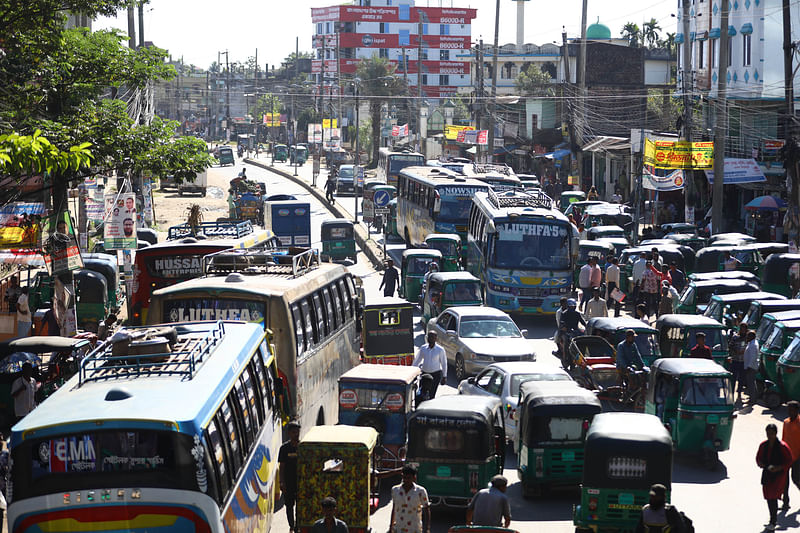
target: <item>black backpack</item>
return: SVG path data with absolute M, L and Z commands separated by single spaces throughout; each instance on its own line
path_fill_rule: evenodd
M 666 510 L 668 514 L 673 513 L 677 514 L 680 520 L 681 524 L 681 533 L 695 533 L 695 531 L 692 520 L 681 511 L 678 511 L 674 506 L 667 504 L 666 506 Z

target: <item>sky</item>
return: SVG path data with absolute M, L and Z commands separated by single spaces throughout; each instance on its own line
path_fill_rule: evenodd
M 228 2 L 216 0 L 151 0 L 145 7 L 144 22 L 144 39 L 168 50 L 174 60 L 183 58 L 184 63 L 206 68 L 218 58 L 218 52 L 228 50 L 230 62 L 244 61 L 258 50 L 258 60 L 261 67 L 268 63 L 278 68 L 282 60 L 295 50 L 295 38 L 299 37 L 300 51 L 311 51 L 312 22 L 310 8 L 353 3 L 333 0 L 233 0 Z M 670 15 L 676 13 L 679 0 L 588 0 L 588 25 L 599 20 L 611 29 L 612 37 L 617 37 L 623 25 L 630 20 L 642 27 L 642 22 L 654 18 L 659 21 L 663 34 L 676 31 L 677 19 Z M 568 37 L 580 37 L 582 0 L 530 0 L 525 5 L 525 42 L 539 45 L 555 41 L 561 42 L 562 25 L 566 27 Z M 494 37 L 495 0 L 417 0 L 415 5 L 425 7 L 469 7 L 478 9 L 472 28 L 472 38 L 475 42 L 481 37 L 490 44 Z M 516 3 L 511 0 L 500 0 L 499 45 L 516 42 Z M 120 28 L 127 32 L 127 14 L 122 11 L 117 18 L 100 18 L 93 25 L 93 29 Z

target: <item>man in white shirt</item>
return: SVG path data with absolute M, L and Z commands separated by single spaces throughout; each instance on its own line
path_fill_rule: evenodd
M 646 268 L 646 253 L 641 251 L 639 258 L 634 263 L 632 267 L 632 280 L 634 285 L 633 304 L 635 307 L 640 301 L 640 293 L 642 277 Z
M 28 294 L 29 290 L 28 287 L 22 287 L 16 303 L 17 321 L 17 337 L 27 337 L 30 332 L 32 321 L 31 313 L 29 307 Z
M 11 392 L 14 403 L 14 410 L 17 422 L 24 417 L 34 409 L 35 403 L 34 399 L 36 387 L 35 381 L 32 376 L 34 371 L 31 363 L 25 363 L 22 367 L 22 375 L 12 383 Z
M 747 385 L 747 389 L 749 397 L 749 403 L 753 404 L 757 401 L 756 376 L 759 366 L 759 345 L 756 339 L 756 332 L 751 330 L 746 333 L 746 344 L 744 352 L 743 359 L 745 370 L 745 380 Z
M 430 374 L 433 378 L 432 390 L 430 392 L 430 398 L 435 397 L 439 384 L 445 385 L 447 376 L 447 361 L 446 354 L 443 348 L 436 343 L 438 336 L 435 331 L 429 331 L 427 335 L 427 344 L 420 347 L 413 362 L 413 366 L 419 366 L 423 373 Z
M 587 321 L 592 318 L 597 317 L 608 317 L 607 310 L 606 301 L 600 297 L 600 288 L 595 286 L 592 290 L 593 296 L 586 305 L 585 317 Z
M 618 259 L 613 256 L 610 260 L 610 264 L 606 269 L 605 276 L 606 274 L 606 286 L 607 290 L 606 299 L 609 309 L 613 303 L 615 310 L 615 317 L 619 317 L 621 305 L 619 301 L 613 299 L 611 295 L 614 289 L 619 289 L 620 277 L 620 269 L 618 265 Z

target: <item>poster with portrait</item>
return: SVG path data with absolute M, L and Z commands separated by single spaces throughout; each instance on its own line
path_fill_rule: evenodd
M 135 193 L 124 193 L 106 195 L 106 216 L 104 228 L 104 246 L 105 250 L 136 249 L 137 244 L 136 225 L 137 215 Z
M 68 211 L 64 211 L 47 218 L 42 230 L 42 248 L 44 253 L 45 263 L 49 273 L 53 275 L 84 267 L 76 237 L 74 227 Z
M 58 324 L 61 336 L 70 337 L 77 334 L 77 326 L 76 303 L 74 282 L 70 279 L 62 280 L 60 276 L 54 276 L 53 309 L 56 320 Z

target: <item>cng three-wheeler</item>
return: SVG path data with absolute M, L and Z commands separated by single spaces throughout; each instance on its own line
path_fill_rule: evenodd
M 423 287 L 422 312 L 422 322 L 426 324 L 432 318 L 436 317 L 447 308 L 455 306 L 478 306 L 483 305 L 481 281 L 468 272 L 460 271 L 458 272 L 439 272 L 431 274 L 428 279 L 427 285 Z
M 414 352 L 413 329 L 414 329 L 413 318 L 414 305 L 402 299 L 393 297 L 379 297 L 363 305 L 362 316 L 362 345 L 363 349 L 362 358 L 363 362 L 396 365 L 409 365 L 413 362 Z
M 355 239 L 355 232 L 353 222 L 345 219 L 336 219 L 332 220 L 326 220 L 321 223 L 322 260 L 341 261 L 348 258 L 352 259 L 353 263 L 357 263 L 357 253 Z
M 524 496 L 539 496 L 545 488 L 556 485 L 576 485 L 580 482 L 583 471 L 584 440 L 592 418 L 602 411 L 602 406 L 594 394 L 571 381 L 555 381 L 549 382 L 529 381 L 521 385 L 518 406 L 520 429 L 518 436 L 518 472 Z
M 652 415 L 639 413 L 600 413 L 594 417 L 586 436 L 584 450 L 584 467 L 581 488 L 580 503 L 573 508 L 573 520 L 576 533 L 589 533 L 601 531 L 633 531 L 639 519 L 642 508 L 649 500 L 649 488 L 658 482 L 667 488 L 667 503 L 670 498 L 672 466 L 673 443 L 669 433 L 658 418 Z
M 734 422 L 736 416 L 733 395 L 732 374 L 716 363 L 705 359 L 682 359 L 666 358 L 657 360 L 651 367 L 645 412 L 657 416 L 671 434 L 675 451 L 700 453 L 705 466 L 712 469 L 718 464 L 718 452 L 729 450 Z
M 429 269 L 429 263 L 435 262 L 441 271 L 442 254 L 439 250 L 431 249 L 408 249 L 403 252 L 401 266 L 400 296 L 411 302 L 418 302 L 425 276 Z
M 443 272 L 461 271 L 461 253 L 462 245 L 460 236 L 456 234 L 442 234 L 436 233 L 427 235 L 425 239 L 425 243 L 429 248 L 439 250 L 442 255 L 442 262 L 441 267 Z

